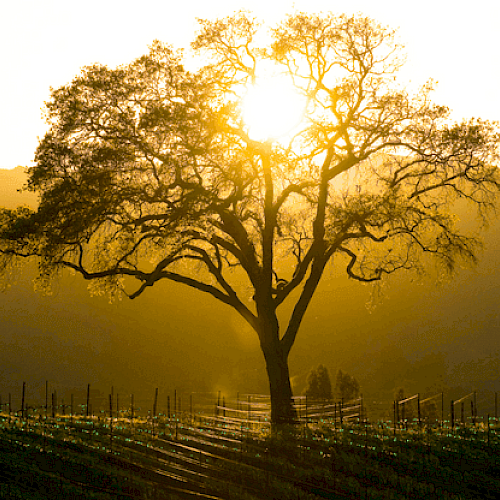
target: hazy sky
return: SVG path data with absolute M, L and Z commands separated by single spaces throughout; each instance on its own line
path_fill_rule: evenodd
M 196 18 L 214 18 L 228 15 L 238 9 L 248 9 L 270 22 L 277 21 L 295 8 L 299 10 L 322 11 L 329 10 L 339 13 L 363 12 L 392 27 L 397 27 L 408 52 L 407 70 L 413 80 L 423 82 L 430 77 L 439 81 L 439 89 L 435 96 L 436 100 L 451 107 L 458 116 L 477 116 L 500 121 L 500 54 L 500 1 L 478 0 L 471 2 L 460 2 L 444 0 L 422 0 L 410 3 L 397 0 L 351 0 L 347 2 L 319 0 L 299 0 L 295 2 L 280 0 L 210 0 L 144 0 L 132 2 L 128 0 L 88 0 L 81 2 L 62 0 L 17 0 L 3 3 L 0 9 L 0 51 L 2 74 L 0 81 L 1 108 L 0 137 L 0 167 L 9 168 L 31 164 L 38 137 L 46 131 L 40 108 L 49 97 L 49 88 L 61 86 L 71 80 L 82 66 L 98 62 L 113 66 L 127 62 L 146 52 L 149 44 L 156 39 L 178 46 L 187 46 L 193 38 L 197 28 Z

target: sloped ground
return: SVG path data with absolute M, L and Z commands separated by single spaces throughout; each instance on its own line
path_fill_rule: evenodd
M 261 429 L 232 425 L 222 419 L 205 422 L 168 422 L 152 427 L 150 422 L 135 422 L 133 428 L 125 421 L 115 422 L 111 429 L 108 421 L 77 421 L 60 418 L 24 427 L 18 420 L 0 428 L 0 499 L 167 499 L 178 500 L 199 498 L 251 500 L 332 499 L 429 499 L 495 499 L 500 497 L 500 435 L 495 428 L 486 429 L 479 426 L 456 429 L 452 432 L 440 428 L 405 432 L 356 424 L 335 430 L 327 425 L 304 426 L 276 436 L 263 433 Z

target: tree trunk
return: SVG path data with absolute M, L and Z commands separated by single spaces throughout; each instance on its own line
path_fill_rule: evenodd
M 273 425 L 293 424 L 296 420 L 296 413 L 293 407 L 293 396 L 290 381 L 288 362 L 288 356 L 282 353 L 283 351 L 278 344 L 270 348 L 263 347 L 263 351 L 266 362 L 266 367 L 270 386 L 271 406 L 271 421 Z

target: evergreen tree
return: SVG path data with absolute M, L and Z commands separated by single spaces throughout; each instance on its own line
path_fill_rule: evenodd
M 344 401 L 348 401 L 359 397 L 359 384 L 357 380 L 353 377 L 346 373 L 345 375 L 339 368 L 337 373 L 335 391 L 337 398 L 343 399 Z
M 320 364 L 317 369 L 312 369 L 308 376 L 308 385 L 305 391 L 305 395 L 313 399 L 331 399 L 332 395 L 332 386 L 327 368 Z

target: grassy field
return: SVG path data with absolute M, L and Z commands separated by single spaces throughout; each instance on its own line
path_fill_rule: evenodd
M 341 427 L 326 421 L 304 424 L 272 434 L 267 424 L 218 416 L 190 416 L 183 418 L 160 416 L 155 419 L 94 417 L 41 416 L 24 419 L 4 415 L 0 417 L 0 498 L 4 499 L 243 499 L 419 499 L 495 499 L 500 497 L 500 431 L 495 422 L 454 427 L 413 425 L 408 429 L 395 429 L 386 424 L 370 425 L 365 422 L 344 423 Z

